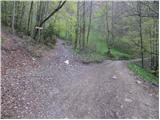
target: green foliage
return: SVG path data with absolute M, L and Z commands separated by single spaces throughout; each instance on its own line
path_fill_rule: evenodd
M 49 24 L 49 26 L 45 29 L 44 34 L 44 38 L 49 38 L 47 37 L 52 38 L 53 36 L 53 34 L 57 34 L 57 32 L 54 28 L 54 25 L 53 24 Z
M 140 67 L 132 63 L 129 63 L 128 66 L 128 68 L 141 78 L 144 79 L 144 80 L 157 85 L 159 84 L 159 80 L 158 77 L 155 76 L 148 71 L 143 69 L 143 68 Z
M 73 42 L 74 42 L 75 38 L 75 34 L 76 20 L 76 2 L 67 2 L 66 4 L 58 14 L 55 15 L 57 15 L 55 24 L 55 28 L 59 30 L 59 34 L 58 35 L 59 37 L 64 39 L 65 40 L 69 40 Z
M 88 47 L 91 48 L 97 49 L 96 50 L 96 52 L 102 55 L 104 55 L 107 50 L 107 46 L 105 41 L 98 32 L 95 32 L 91 31 L 90 36 Z
M 66 40 L 66 36 L 64 35 L 66 35 L 65 31 L 60 31 L 59 36 L 61 39 Z
M 101 62 L 105 59 L 120 59 L 125 60 L 130 59 L 130 56 L 128 54 L 121 52 L 120 52 L 117 50 L 113 48 L 111 51 L 112 56 L 108 56 L 107 54 L 108 48 L 106 42 L 102 36 L 97 32 L 95 32 L 91 31 L 90 36 L 89 42 L 87 48 L 86 48 L 82 51 L 81 51 L 77 49 L 76 51 L 80 57 L 80 60 L 84 63 L 97 63 Z
M 78 50 L 76 50 L 76 52 L 79 56 L 80 61 L 85 64 L 94 63 L 101 63 L 105 58 L 105 56 L 103 56 L 95 52 L 84 52 L 86 51 L 81 52 Z
M 133 50 L 129 47 L 131 47 L 128 42 L 128 39 L 123 38 L 123 39 L 116 40 L 116 42 L 114 42 L 114 46 L 113 44 L 114 48 L 117 48 L 115 49 L 121 52 L 123 52 L 129 54 L 133 53 Z
M 43 36 L 44 34 L 44 43 L 48 45 L 49 46 L 53 47 L 55 45 L 56 41 L 55 35 L 59 34 L 57 33 L 59 32 L 54 29 L 54 25 L 53 24 L 49 24 L 49 25 L 45 30 Z
M 108 54 L 106 54 L 108 50 L 108 48 L 106 42 L 102 36 L 98 34 L 100 33 L 96 32 L 91 32 L 90 37 L 89 43 L 88 47 L 92 49 L 95 49 L 96 53 L 102 56 L 103 56 L 109 57 L 108 58 L 111 56 L 106 56 Z M 124 60 L 130 59 L 130 55 L 129 55 L 126 53 L 121 52 L 118 50 L 113 48 L 111 51 L 111 54 L 114 56 L 110 58 L 113 59 L 126 59 Z
M 119 52 L 118 50 L 114 49 L 112 49 L 112 53 L 114 57 L 114 59 L 125 60 L 127 60 L 131 58 L 130 55 L 129 55 L 125 53 Z

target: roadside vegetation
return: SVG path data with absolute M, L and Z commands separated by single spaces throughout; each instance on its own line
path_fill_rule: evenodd
M 151 71 L 146 70 L 137 65 L 132 63 L 128 63 L 128 68 L 132 71 L 138 76 L 142 79 L 154 85 L 158 85 L 159 83 L 159 78 L 155 76 L 152 74 L 151 75 Z

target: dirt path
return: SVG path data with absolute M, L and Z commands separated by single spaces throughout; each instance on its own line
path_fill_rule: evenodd
M 77 62 L 70 48 L 64 46 L 61 40 L 58 40 L 57 44 L 55 49 L 45 53 L 42 58 L 30 61 L 38 64 L 38 67 L 33 67 L 33 65 L 26 63 L 28 65 L 23 66 L 23 70 L 19 70 L 19 68 L 11 68 L 6 71 L 6 74 L 2 75 L 2 118 L 158 118 L 159 111 L 158 110 L 158 88 L 153 87 L 141 81 L 141 82 L 136 83 L 140 80 L 129 71 L 127 67 L 125 62 L 121 61 L 113 61 L 107 60 L 102 63 L 98 64 L 93 64 L 85 65 Z M 70 64 L 68 65 L 64 63 L 65 60 L 69 60 Z M 115 79 L 111 78 L 116 75 Z M 2 58 L 4 56 L 2 51 Z M 3 60 L 2 65 L 3 67 Z

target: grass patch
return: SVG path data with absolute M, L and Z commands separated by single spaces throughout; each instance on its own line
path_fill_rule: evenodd
M 129 55 L 125 53 L 120 52 L 115 49 L 112 49 L 112 53 L 115 59 L 123 60 L 127 60 L 130 59 L 130 55 Z
M 128 66 L 128 68 L 141 78 L 144 79 L 144 80 L 156 85 L 160 84 L 159 83 L 159 78 L 155 76 L 148 71 L 132 63 L 129 63 Z
M 66 40 L 66 33 L 64 32 L 60 32 L 58 36 L 60 38 L 64 40 Z
M 81 54 L 80 56 L 80 60 L 83 61 L 81 62 L 86 64 L 91 63 L 101 63 L 105 58 L 105 57 L 100 55 L 96 53 L 90 53 L 88 54 Z
M 111 51 L 112 55 L 112 57 L 107 55 L 107 52 L 108 50 L 105 38 L 99 33 L 94 31 L 92 31 L 91 30 L 88 44 L 85 49 L 86 50 L 84 50 L 80 52 L 80 50 L 76 50 L 75 52 L 79 54 L 77 55 L 81 56 L 79 57 L 82 62 L 87 62 L 87 63 L 91 62 L 90 63 L 103 61 L 104 59 L 121 60 L 126 60 L 130 59 L 130 55 L 127 54 L 119 51 L 113 48 Z M 65 33 L 63 32 L 60 33 L 60 39 L 61 37 L 64 41 L 66 39 L 65 37 Z
M 93 30 L 90 34 L 90 37 L 88 45 L 89 48 L 92 48 L 96 49 L 96 52 L 102 55 L 106 55 L 105 54 L 107 50 L 107 47 L 105 39 L 104 41 L 102 36 L 101 38 L 101 34 L 100 36 L 97 32 L 93 32 Z
M 96 53 L 102 55 L 100 56 L 105 56 L 109 59 L 113 59 L 118 60 L 116 59 L 121 60 L 127 60 L 131 58 L 130 55 L 127 54 L 119 51 L 113 48 L 111 51 L 111 52 L 113 56 L 114 57 L 111 57 L 107 56 L 108 46 L 107 48 L 106 42 L 103 37 L 96 32 L 94 32 L 92 31 L 90 35 L 90 38 L 88 47 L 92 49 L 93 48 L 97 49 L 96 50 Z
M 87 51 L 82 51 L 76 50 L 75 52 L 77 53 L 80 61 L 85 64 L 94 63 L 99 63 L 103 62 L 103 61 L 105 58 L 105 56 L 103 56 L 95 52 Z

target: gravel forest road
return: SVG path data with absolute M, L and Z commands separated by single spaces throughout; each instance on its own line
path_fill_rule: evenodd
M 38 59 L 34 59 L 30 56 L 22 57 L 22 60 L 26 58 L 29 62 L 24 62 L 25 65 L 21 67 L 9 68 L 7 69 L 5 74 L 2 74 L 2 105 L 1 103 L 2 111 L 2 118 L 62 118 L 131 118 L 159 118 L 159 108 L 158 110 L 159 103 L 158 88 L 148 84 L 144 82 L 137 77 L 130 71 L 128 70 L 126 61 L 117 61 L 105 60 L 104 62 L 97 64 L 83 64 L 79 62 L 73 53 L 69 46 L 65 46 L 62 40 L 58 39 L 55 49 L 45 52 L 42 57 Z M 2 49 L 2 67 L 5 67 L 4 63 L 7 59 L 6 54 L 10 55 L 11 53 L 6 53 Z M 69 60 L 69 64 L 64 63 L 65 60 Z M 36 67 L 32 64 L 28 63 L 33 63 L 37 64 Z M 14 59 L 18 59 L 18 55 L 17 58 L 15 56 Z M 7 36 L 3 35 L 2 36 L 7 38 Z M 13 43 L 11 47 L 15 45 Z

